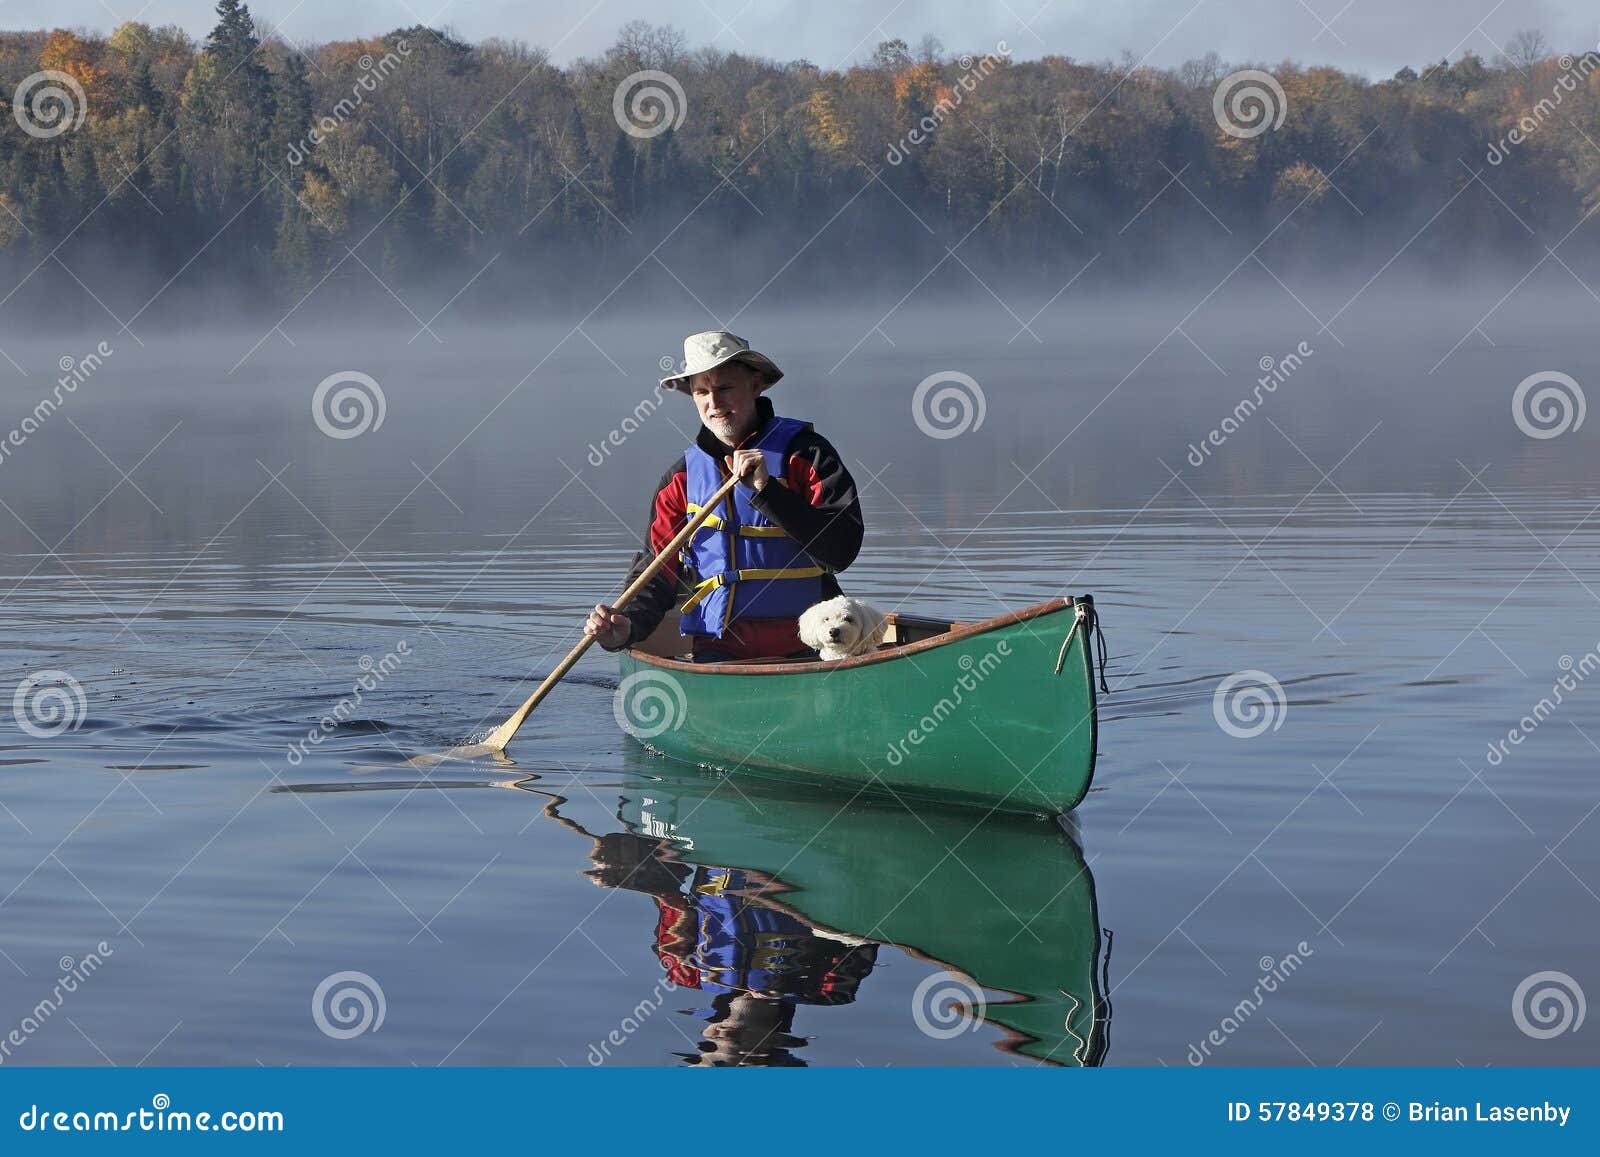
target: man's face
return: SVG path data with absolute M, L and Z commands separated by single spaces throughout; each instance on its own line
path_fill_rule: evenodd
M 723 442 L 732 445 L 751 432 L 756 420 L 756 400 L 761 382 L 761 374 L 741 362 L 730 361 L 711 370 L 695 375 L 690 381 L 690 393 L 703 424 Z

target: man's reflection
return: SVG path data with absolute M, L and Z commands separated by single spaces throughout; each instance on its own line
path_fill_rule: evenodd
M 692 1014 L 706 1020 L 698 1053 L 678 1054 L 689 1064 L 724 1066 L 751 1065 L 804 1065 L 793 1053 L 807 1042 L 792 1032 L 796 1009 L 800 1004 L 833 1005 L 849 1003 L 876 960 L 877 944 L 819 929 L 759 897 L 773 882 L 769 875 L 748 869 L 690 865 L 673 858 L 670 841 L 621 831 L 597 838 L 590 856 L 595 866 L 586 873 L 599 886 L 618 887 L 651 895 L 658 909 L 654 949 L 670 981 L 678 987 L 698 990 L 711 996 L 710 1007 Z

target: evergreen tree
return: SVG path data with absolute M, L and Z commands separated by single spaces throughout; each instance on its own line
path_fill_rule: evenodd
M 134 107 L 143 107 L 148 109 L 156 120 L 160 120 L 165 109 L 165 99 L 156 83 L 148 60 L 143 60 L 133 78 L 129 91 L 129 103 Z
M 616 134 L 610 164 L 610 178 L 618 211 L 625 221 L 637 217 L 637 176 L 636 172 L 637 152 L 628 136 L 619 128 Z
M 272 78 L 258 56 L 260 45 L 248 7 L 236 0 L 218 0 L 216 10 L 219 22 L 207 38 L 205 51 L 217 59 L 222 66 L 224 88 L 265 117 L 272 116 Z
M 268 160 L 292 187 L 302 179 L 297 172 L 284 172 L 285 168 L 297 169 L 305 163 L 304 153 L 310 143 L 307 139 L 313 116 L 313 92 L 308 79 L 305 61 L 297 52 L 286 57 L 284 69 L 275 77 L 276 99 L 272 146 L 273 157 Z

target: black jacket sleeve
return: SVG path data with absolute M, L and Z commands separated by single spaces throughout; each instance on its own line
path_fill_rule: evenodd
M 797 458 L 810 467 L 820 490 L 820 501 L 814 504 L 792 488 L 770 483 L 752 497 L 752 505 L 796 540 L 817 564 L 832 572 L 842 571 L 857 559 L 864 538 L 864 523 L 855 484 L 834 447 L 821 435 L 808 431 L 798 435 L 790 445 L 790 481 L 794 478 L 792 461 Z

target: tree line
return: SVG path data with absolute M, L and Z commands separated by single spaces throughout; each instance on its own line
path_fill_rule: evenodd
M 1058 281 L 1099 252 L 1130 270 L 1163 268 L 1208 245 L 1241 253 L 1270 231 L 1282 260 L 1332 260 L 1358 245 L 1391 251 L 1431 220 L 1414 251 L 1444 266 L 1562 237 L 1600 201 L 1600 56 L 1554 54 L 1537 34 L 1522 33 L 1503 58 L 1442 61 L 1379 81 L 1314 65 L 1227 66 L 1213 54 L 1171 70 L 1054 55 L 1014 62 L 1001 43 L 954 55 L 935 40 L 883 42 L 866 62 L 832 69 L 689 46 L 681 32 L 633 21 L 601 56 L 557 67 L 541 49 L 507 39 L 471 44 L 420 24 L 368 39 L 299 46 L 261 32 L 240 0 L 219 0 L 216 27 L 198 44 L 181 29 L 126 22 L 105 37 L 66 30 L 0 33 L 0 82 L 15 107 L 0 141 L 0 263 L 21 272 L 88 252 L 100 268 L 147 270 L 153 278 L 220 276 L 244 292 L 291 300 L 318 287 L 464 276 L 494 264 L 488 280 L 573 279 L 705 251 L 748 255 L 762 281 L 802 243 L 810 276 L 866 283 L 892 266 L 923 267 L 942 256 Z

